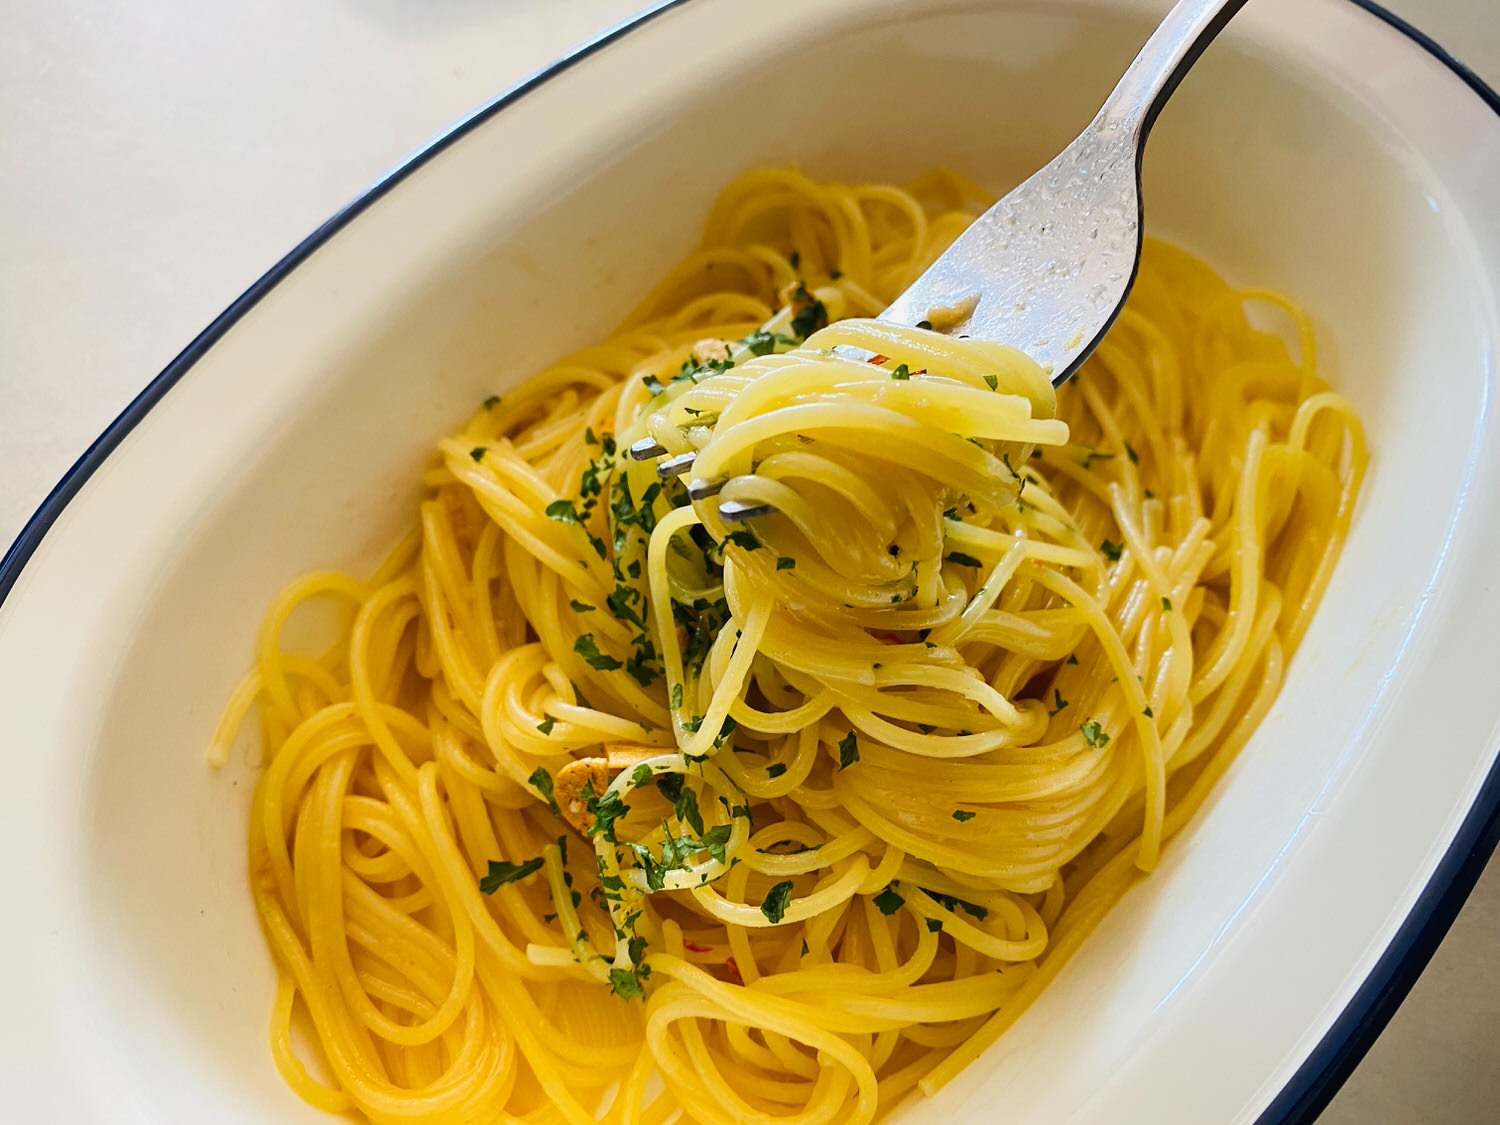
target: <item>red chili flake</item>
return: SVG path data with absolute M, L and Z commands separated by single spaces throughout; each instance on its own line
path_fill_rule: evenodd
M 878 365 L 887 362 L 889 357 L 883 355 L 877 354 L 870 358 L 867 362 L 871 364 Z
M 703 946 L 690 941 L 684 940 L 684 948 L 688 951 L 695 953 L 702 954 L 711 952 L 710 947 Z
M 725 968 L 732 982 L 739 985 L 743 985 L 744 981 L 734 957 L 730 955 L 725 962 Z

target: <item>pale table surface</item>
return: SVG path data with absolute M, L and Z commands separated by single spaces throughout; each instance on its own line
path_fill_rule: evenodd
M 641 6 L 641 0 L 148 0 L 0 0 L 0 546 L 8 542 L 74 459 L 158 370 L 241 291 L 296 242 L 398 159 L 490 95 Z M 1493 864 L 1408 1001 L 1322 1119 L 1328 1125 L 1473 1125 L 1500 1122 L 1500 863 Z M 1388 0 L 1389 6 L 1455 51 L 1491 83 L 1500 86 L 1500 0 Z

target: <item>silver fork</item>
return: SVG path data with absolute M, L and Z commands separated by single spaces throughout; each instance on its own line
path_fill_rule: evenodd
M 1061 386 L 1092 353 L 1120 313 L 1138 274 L 1142 234 L 1141 165 L 1145 142 L 1160 111 L 1202 53 L 1247 0 L 1179 0 L 1155 30 L 1089 126 L 1060 155 L 978 218 L 878 319 L 898 324 L 929 327 L 940 318 L 945 332 L 1014 345 L 1034 359 Z M 726 522 L 740 522 L 772 514 L 772 507 L 728 501 L 718 507 Z M 690 472 L 695 454 L 687 453 L 660 461 L 657 472 L 665 480 Z M 716 495 L 726 482 L 692 479 L 688 492 L 695 502 Z M 655 439 L 643 439 L 628 448 L 633 459 L 646 460 L 667 452 Z

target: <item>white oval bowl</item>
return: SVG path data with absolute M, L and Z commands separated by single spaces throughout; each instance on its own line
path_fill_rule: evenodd
M 218 774 L 201 757 L 221 705 L 247 665 L 261 611 L 286 581 L 312 567 L 366 568 L 408 526 L 428 450 L 485 396 L 603 333 L 690 247 L 715 190 L 749 167 L 794 160 L 814 175 L 895 180 L 950 164 L 1004 190 L 1053 155 L 1088 118 L 1163 4 L 942 0 L 676 0 L 487 106 L 316 233 L 198 339 L 79 463 L 0 566 L 0 853 L 8 858 L 8 903 L 0 938 L 0 1066 L 9 1120 L 32 1122 L 326 1123 L 283 1088 L 265 1046 L 273 977 L 247 892 L 243 837 L 253 773 L 241 754 Z M 1322 1105 L 1419 970 L 1494 842 L 1499 697 L 1484 662 L 1500 629 L 1500 596 L 1489 575 L 1500 550 L 1500 454 L 1491 404 L 1500 255 L 1493 191 L 1500 178 L 1500 101 L 1415 37 L 1349 0 L 1257 0 L 1238 18 L 1164 114 L 1147 158 L 1147 227 L 1202 255 L 1237 281 L 1286 289 L 1319 320 L 1329 374 L 1363 412 L 1376 456 L 1351 541 L 1274 710 L 1198 818 L 1009 1035 L 935 1099 L 903 1105 L 898 1122 L 1198 1123 L 1302 1120 Z

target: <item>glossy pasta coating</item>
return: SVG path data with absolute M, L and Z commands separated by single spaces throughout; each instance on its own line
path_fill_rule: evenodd
M 212 752 L 220 761 L 251 706 L 258 703 L 265 765 L 252 806 L 249 857 L 254 896 L 280 976 L 270 1038 L 283 1077 L 309 1103 L 379 1121 L 700 1122 L 868 1123 L 916 1087 L 930 1093 L 997 1039 L 1194 812 L 1269 708 L 1346 537 L 1366 459 L 1358 418 L 1319 376 L 1309 320 L 1277 293 L 1235 290 L 1184 252 L 1150 241 L 1134 296 L 1098 353 L 1061 392 L 1020 352 L 870 320 L 986 205 L 983 192 L 949 172 L 903 187 L 816 183 L 791 170 L 746 175 L 715 204 L 702 244 L 611 337 L 486 402 L 428 469 L 418 525 L 368 581 L 321 573 L 299 580 L 271 607 L 252 672 L 231 703 Z M 353 609 L 347 637 L 321 656 L 284 650 L 285 620 L 308 598 L 338 598 Z M 642 436 L 697 459 L 686 478 L 664 482 L 623 448 Z M 1295 331 L 1294 347 L 1249 323 L 1247 305 L 1269 305 Z M 717 515 L 721 500 L 774 505 L 775 514 L 735 527 Z M 690 502 L 690 480 L 728 481 L 717 496 Z M 310 1070 L 293 1047 L 295 1025 L 308 1030 Z

